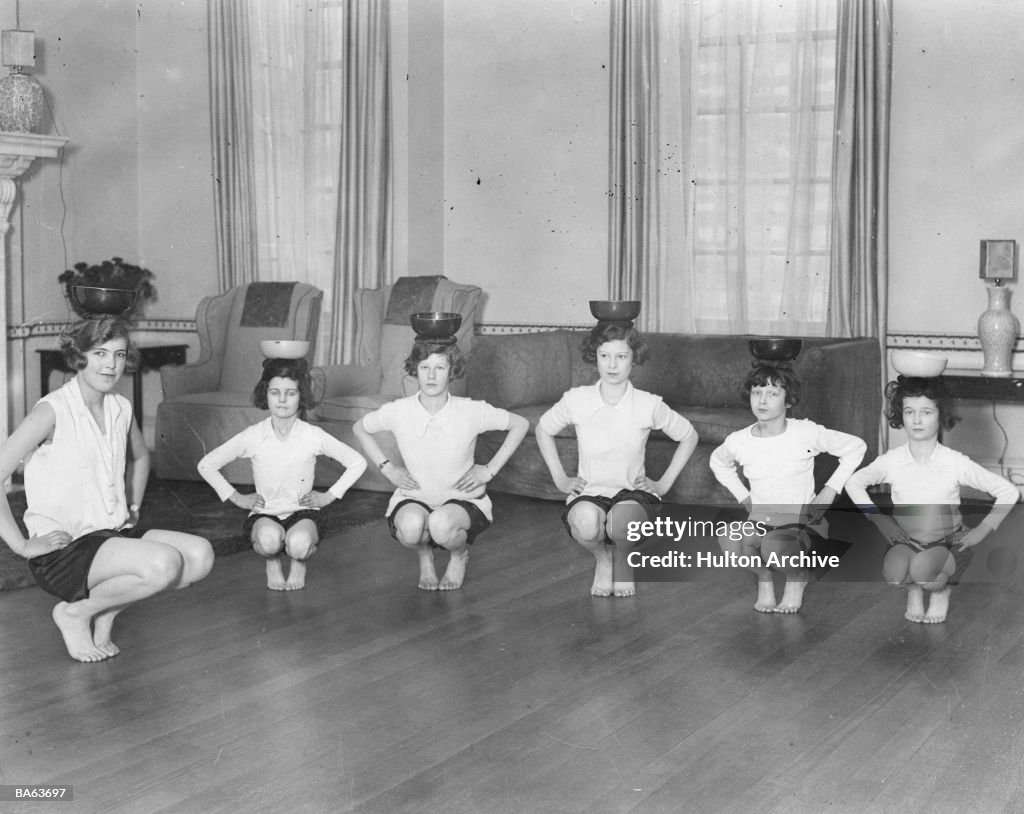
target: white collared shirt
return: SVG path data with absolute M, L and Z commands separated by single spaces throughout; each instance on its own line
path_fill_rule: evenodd
M 910 508 L 914 511 L 895 511 L 894 516 L 915 541 L 928 542 L 942 538 L 958 528 L 962 523 L 960 486 L 967 486 L 992 495 L 997 506 L 1010 507 L 1019 499 L 1019 490 L 1009 481 L 985 469 L 960 452 L 938 443 L 927 461 L 918 464 L 906 443 L 879 456 L 872 463 L 853 474 L 846 483 L 847 492 L 856 504 L 863 506 L 871 503 L 866 487 L 883 483 L 890 484 L 892 504 L 896 507 Z M 998 512 L 989 516 L 989 525 L 997 528 L 1006 512 Z
M 324 455 L 337 461 L 345 467 L 345 473 L 327 490 L 337 498 L 341 498 L 366 469 L 366 461 L 361 454 L 323 430 L 297 418 L 284 439 L 275 434 L 272 418 L 268 417 L 242 431 L 206 455 L 198 464 L 198 469 L 203 478 L 212 485 L 223 502 L 236 490 L 218 470 L 236 459 L 247 458 L 251 460 L 255 490 L 264 499 L 264 506 L 249 513 L 267 514 L 283 518 L 303 509 L 299 499 L 314 489 L 316 456 Z
M 578 476 L 586 482 L 582 495 L 611 497 L 623 489 L 631 489 L 636 478 L 645 474 L 645 452 L 647 439 L 652 430 L 660 430 L 677 443 L 695 431 L 688 420 L 667 406 L 661 397 L 635 388 L 629 381 L 620 400 L 614 406 L 604 401 L 598 384 L 577 387 L 570 390 L 539 419 L 538 427 L 553 436 L 569 425 L 575 426 L 578 450 Z M 567 496 L 567 502 L 575 498 L 576 494 Z
M 402 500 L 415 499 L 435 508 L 450 500 L 465 500 L 477 506 L 488 519 L 492 518 L 491 502 L 483 487 L 471 493 L 458 491 L 452 487 L 474 464 L 476 438 L 480 433 L 488 431 L 506 431 L 509 426 L 509 413 L 486 402 L 449 395 L 447 403 L 433 416 L 422 406 L 418 393 L 388 403 L 363 417 L 363 428 L 371 434 L 387 430 L 393 433 L 407 470 L 420 487 L 416 490 L 397 489 L 390 501 L 387 514 Z
M 98 530 L 122 528 L 128 520 L 125 479 L 127 441 L 132 419 L 132 407 L 127 399 L 113 392 L 103 396 L 104 426 L 102 432 L 85 402 L 77 376 L 60 388 L 40 398 L 55 411 L 55 423 L 52 438 L 34 451 L 24 466 L 24 480 L 28 510 L 23 517 L 30 537 L 60 530 L 67 532 L 74 539 Z

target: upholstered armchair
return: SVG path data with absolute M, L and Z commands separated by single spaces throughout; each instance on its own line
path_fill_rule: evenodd
M 259 340 L 290 339 L 310 341 L 310 359 L 315 349 L 322 295 L 320 289 L 300 282 L 256 282 L 237 286 L 220 295 L 202 299 L 195 315 L 200 344 L 199 360 L 183 366 L 160 368 L 164 396 L 157 413 L 155 464 L 157 474 L 168 479 L 200 480 L 195 466 L 206 453 L 250 425 L 268 416 L 266 412 L 251 405 L 252 391 L 261 374 L 263 357 L 259 345 Z M 252 484 L 251 466 L 245 461 L 236 461 L 221 470 L 231 483 Z
M 417 380 L 405 374 L 403 363 L 409 354 L 415 337 L 408 317 L 413 313 L 431 311 L 456 312 L 464 317 L 457 335 L 458 346 L 465 354 L 471 351 L 476 318 L 482 295 L 480 287 L 455 283 L 442 276 L 401 278 L 391 285 L 376 289 L 358 289 L 354 296 L 356 320 L 356 364 L 326 366 L 314 370 L 314 382 L 324 384 L 323 396 L 316 410 L 316 423 L 335 437 L 360 450 L 359 445 L 352 432 L 352 427 L 360 418 L 388 401 L 418 392 Z M 388 491 L 394 488 L 372 465 L 358 483 L 358 488 Z M 322 459 L 318 462 L 317 483 L 330 483 L 339 476 L 340 470 L 334 462 Z M 391 461 L 401 462 L 401 456 L 389 432 L 376 438 Z M 452 382 L 452 392 L 457 395 L 465 394 L 465 379 Z

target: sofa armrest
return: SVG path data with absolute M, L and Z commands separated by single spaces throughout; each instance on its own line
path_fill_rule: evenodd
M 208 358 L 204 360 L 179 366 L 164 366 L 159 369 L 164 399 L 195 393 L 215 391 L 219 389 L 220 379 L 220 360 L 215 358 Z
M 798 416 L 810 418 L 830 428 L 852 434 L 864 440 L 867 445 L 866 461 L 872 460 L 877 454 L 882 409 L 881 380 L 881 349 L 876 339 L 851 339 L 811 346 L 800 358 L 795 371 L 801 382 L 803 393 L 795 412 Z
M 311 375 L 315 389 L 323 392 L 318 394 L 321 399 L 342 396 L 374 395 L 380 392 L 382 375 L 381 367 L 346 364 L 339 364 L 312 368 Z

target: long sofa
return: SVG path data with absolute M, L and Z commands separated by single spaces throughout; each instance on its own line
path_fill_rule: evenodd
M 666 500 L 682 503 L 732 505 L 733 497 L 713 478 L 707 462 L 712 451 L 731 432 L 753 423 L 753 417 L 740 386 L 752 366 L 747 337 L 645 334 L 652 356 L 645 365 L 634 367 L 632 379 L 635 386 L 659 395 L 694 424 L 701 441 Z M 580 345 L 586 331 L 558 331 L 474 337 L 465 382 L 466 394 L 522 415 L 535 427 L 539 417 L 571 387 L 596 382 L 596 368 L 581 361 Z M 868 446 L 867 461 L 876 455 L 881 407 L 879 345 L 875 339 L 807 338 L 793 369 L 803 385 L 803 397 L 792 413 L 863 438 Z M 490 486 L 491 490 L 562 501 L 566 496 L 555 489 L 531 432 Z M 351 428 L 357 419 L 383 402 L 378 394 L 328 395 L 316 410 L 315 423 L 348 444 L 356 444 Z M 650 475 L 659 476 L 671 457 L 675 443 L 656 431 L 647 444 L 647 468 Z M 575 473 L 577 454 L 574 431 L 568 427 L 555 440 L 568 473 Z M 487 462 L 503 440 L 504 433 L 486 433 L 478 440 L 476 461 Z M 356 486 L 362 489 L 391 490 L 391 485 L 372 465 Z M 318 465 L 317 483 L 327 484 L 339 474 L 333 462 L 321 459 Z M 816 475 L 822 484 L 836 462 L 823 454 L 816 465 Z M 392 438 L 379 438 L 383 451 L 393 460 L 401 460 Z

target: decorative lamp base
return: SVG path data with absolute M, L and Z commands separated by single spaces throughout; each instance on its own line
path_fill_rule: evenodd
M 43 88 L 35 78 L 25 73 L 12 72 L 0 79 L 0 131 L 9 132 L 38 133 L 42 125 L 45 102 Z
M 1013 348 L 1019 331 L 1019 322 L 1009 307 L 1010 289 L 1000 285 L 989 285 L 987 289 L 989 302 L 987 310 L 980 315 L 978 322 L 978 333 L 983 352 L 984 366 L 980 372 L 982 376 L 997 377 L 1009 377 L 1013 375 L 1012 359 Z

